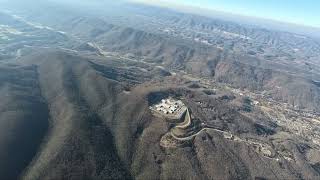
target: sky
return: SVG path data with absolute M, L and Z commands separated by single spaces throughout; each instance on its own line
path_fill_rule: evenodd
M 209 9 L 236 14 L 247 16 L 262 18 L 297 24 L 308 26 L 316 27 L 320 28 L 320 0 L 138 0 L 140 1 L 144 1 L 148 3 L 152 3 L 162 5 L 166 4 L 168 5 L 172 4 L 184 6 L 193 6 L 202 8 Z

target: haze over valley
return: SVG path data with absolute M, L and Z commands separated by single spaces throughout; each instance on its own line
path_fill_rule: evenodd
M 311 33 L 308 28 L 304 33 L 303 26 L 292 31 L 279 26 L 265 27 L 263 21 L 250 25 L 251 19 L 242 24 L 240 19 L 209 16 L 185 11 L 134 2 L 121 1 L 114 3 L 106 1 L 31 1 L 17 1 L 0 1 L 0 179 L 188 179 L 320 179 L 320 42 L 317 29 Z

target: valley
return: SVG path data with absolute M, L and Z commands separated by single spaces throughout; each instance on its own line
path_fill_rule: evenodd
M 150 6 L 132 3 L 118 3 L 96 7 L 95 5 L 83 7 L 79 5 L 67 6 L 62 3 L 48 4 L 39 1 L 36 7 L 24 2 L 19 5 L 8 3 L 0 7 L 0 177 L 6 179 L 211 179 L 318 179 L 320 174 L 320 64 L 320 41 L 310 36 L 268 29 Z M 96 10 L 88 12 L 91 8 Z

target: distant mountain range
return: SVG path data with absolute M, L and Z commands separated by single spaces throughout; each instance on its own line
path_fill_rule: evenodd
M 0 7 L 0 177 L 6 179 L 283 179 L 317 179 L 320 174 L 320 132 L 318 127 L 320 120 L 320 41 L 312 36 L 280 30 L 274 30 L 233 20 L 208 17 L 156 7 L 122 2 L 109 4 L 99 2 L 83 4 L 41 1 L 36 4 L 10 1 Z M 168 97 L 181 100 L 187 108 L 188 123 L 184 123 L 184 119 L 171 119 L 164 115 L 155 114 L 149 108 L 158 102 Z
M 320 38 L 320 28 L 301 25 L 273 20 L 247 16 L 237 14 L 233 14 L 228 12 L 224 12 L 211 9 L 207 9 L 198 7 L 182 5 L 178 5 L 173 3 L 167 2 L 166 3 L 159 1 L 160 2 L 153 1 L 149 1 L 151 2 L 145 1 L 133 0 L 132 3 L 145 4 L 143 5 L 152 6 L 166 8 L 178 11 L 207 17 L 212 18 L 230 21 L 249 26 L 255 26 L 272 30 L 284 31 L 289 32 L 311 36 L 316 38 Z

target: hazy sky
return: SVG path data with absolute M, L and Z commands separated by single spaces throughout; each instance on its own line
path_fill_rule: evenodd
M 193 6 L 227 12 L 243 15 L 264 18 L 293 23 L 317 27 L 320 27 L 320 0 L 138 0 L 141 1 L 145 1 L 149 3 L 154 3 L 162 5 L 168 4 L 166 5 L 172 4 Z

